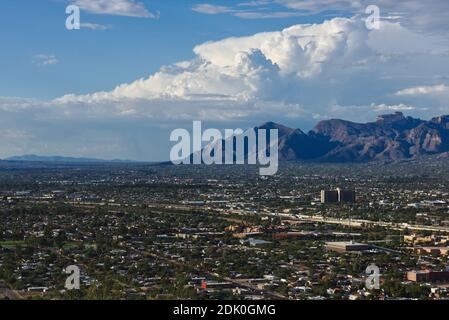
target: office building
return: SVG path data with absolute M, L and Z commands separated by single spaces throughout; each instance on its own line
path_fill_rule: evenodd
M 338 190 L 322 190 L 321 193 L 321 203 L 325 204 L 338 203 L 355 203 L 356 201 L 356 196 L 355 191 L 351 190 L 345 190 L 338 188 L 336 189 Z
M 356 196 L 355 191 L 351 190 L 343 190 L 338 188 L 337 190 L 338 194 L 338 201 L 341 203 L 355 203 L 356 201 Z
M 338 191 L 332 191 L 322 190 L 321 193 L 321 203 L 326 204 L 333 203 L 337 203 L 339 202 L 339 198 Z

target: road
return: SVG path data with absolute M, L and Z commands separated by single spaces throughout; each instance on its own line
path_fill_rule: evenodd
M 384 227 L 392 229 L 401 230 L 407 229 L 412 230 L 428 231 L 437 232 L 444 232 L 449 233 L 449 227 L 435 226 L 418 225 L 414 225 L 406 223 L 397 223 L 380 221 L 376 221 L 357 219 L 347 219 L 325 218 L 322 216 L 314 216 L 298 215 L 296 219 L 303 221 L 342 225 L 354 227 L 360 227 L 364 225 L 368 225 Z

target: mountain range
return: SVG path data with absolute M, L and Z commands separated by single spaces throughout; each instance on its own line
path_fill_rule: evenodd
M 363 123 L 358 123 L 337 119 L 321 121 L 310 131 L 306 133 L 299 129 L 290 128 L 271 122 L 266 123 L 258 128 L 263 129 L 278 129 L 279 137 L 279 160 L 309 160 L 329 162 L 347 162 L 390 161 L 408 159 L 423 155 L 441 154 L 443 156 L 449 156 L 449 116 L 440 116 L 427 121 L 404 116 L 400 111 L 395 113 L 379 116 L 375 122 Z
M 279 161 L 295 161 L 299 160 L 327 162 L 349 162 L 392 161 L 410 159 L 426 155 L 437 155 L 441 157 L 449 157 L 449 115 L 439 116 L 427 121 L 406 116 L 399 111 L 393 114 L 380 115 L 375 122 L 359 123 L 338 119 L 325 120 L 318 123 L 313 129 L 306 133 L 300 129 L 291 128 L 272 122 L 268 122 L 253 129 L 278 129 Z M 113 160 L 109 161 L 96 159 L 53 156 L 24 155 L 12 157 L 3 160 L 14 161 L 41 162 L 82 162 L 87 163 L 92 162 L 133 162 L 126 160 Z

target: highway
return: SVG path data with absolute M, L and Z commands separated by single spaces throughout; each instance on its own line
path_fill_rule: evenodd
M 331 224 L 343 225 L 353 227 L 361 227 L 364 225 L 378 226 L 398 230 L 406 230 L 404 229 L 421 231 L 444 232 L 449 233 L 449 227 L 435 226 L 420 225 L 416 225 L 405 223 L 397 223 L 381 221 L 376 221 L 357 219 L 348 219 L 326 218 L 322 216 L 317 215 L 313 216 L 301 215 L 297 215 L 296 219 L 303 221 L 322 223 Z

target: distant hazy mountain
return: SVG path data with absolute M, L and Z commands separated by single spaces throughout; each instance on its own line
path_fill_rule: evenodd
M 312 130 L 306 133 L 299 129 L 288 128 L 280 124 L 268 122 L 254 129 L 278 129 L 279 141 L 279 160 L 283 161 L 300 160 L 331 162 L 353 162 L 386 161 L 409 159 L 422 155 L 440 155 L 444 157 L 449 157 L 449 116 L 440 116 L 427 121 L 406 117 L 400 112 L 379 116 L 376 122 L 364 123 L 356 123 L 344 120 L 334 119 L 319 122 Z
M 53 156 L 48 156 L 28 155 L 24 155 L 20 156 L 15 156 L 4 159 L 4 160 L 11 161 L 16 161 L 39 162 L 78 162 L 76 163 L 85 162 L 131 162 L 133 161 L 125 160 L 106 160 L 90 158 L 77 158 L 73 157 Z

